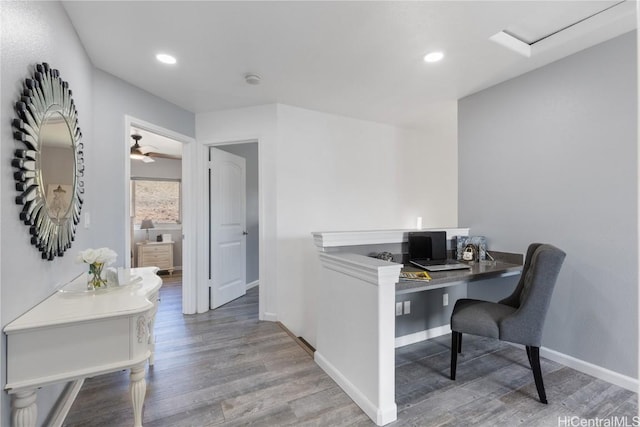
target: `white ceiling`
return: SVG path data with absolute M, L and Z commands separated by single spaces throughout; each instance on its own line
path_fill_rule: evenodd
M 475 1 L 369 2 L 365 1 L 315 2 L 121 1 L 67 1 L 64 5 L 94 65 L 187 110 L 197 113 L 276 102 L 373 121 L 421 128 L 437 120 L 443 103 L 452 103 L 465 96 L 631 30 L 636 26 L 634 1 L 607 1 Z M 492 35 L 506 29 L 528 39 L 536 40 L 607 8 L 606 11 L 532 45 L 532 56 L 528 58 L 489 40 Z M 422 59 L 426 52 L 437 49 L 446 52 L 445 60 L 436 64 L 425 64 Z M 160 51 L 177 56 L 178 64 L 171 66 L 160 64 L 153 58 Z M 243 76 L 249 72 L 260 74 L 262 81 L 258 86 L 246 85 Z

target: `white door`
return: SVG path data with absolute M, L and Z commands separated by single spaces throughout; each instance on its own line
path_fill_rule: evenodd
M 245 159 L 215 148 L 210 148 L 210 272 L 209 276 L 210 296 L 210 308 L 214 309 L 246 293 L 246 201 L 246 186 Z

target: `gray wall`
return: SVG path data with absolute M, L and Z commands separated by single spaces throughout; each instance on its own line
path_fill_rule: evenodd
M 60 2 L 2 2 L 1 25 L 1 52 L 0 131 L 2 160 L 0 164 L 1 195 L 0 212 L 1 217 L 0 262 L 0 315 L 2 327 L 53 293 L 58 287 L 84 271 L 85 267 L 75 262 L 77 252 L 88 247 L 107 246 L 119 253 L 118 265 L 122 265 L 128 250 L 124 246 L 124 234 L 129 220 L 124 213 L 124 165 L 129 159 L 124 155 L 125 137 L 125 113 L 140 119 L 189 136 L 194 136 L 195 116 L 190 113 L 147 93 L 93 67 Z M 23 80 L 31 75 L 33 64 L 47 62 L 60 71 L 63 79 L 69 82 L 78 111 L 85 149 L 85 180 L 86 195 L 82 213 L 91 212 L 91 228 L 79 227 L 72 248 L 62 257 L 50 262 L 41 260 L 40 254 L 29 242 L 29 231 L 18 219 L 19 207 L 14 204 L 15 193 L 10 162 L 14 150 L 20 146 L 12 140 L 11 120 L 14 116 L 14 105 L 20 94 Z M 65 384 L 41 388 L 38 392 L 38 425 L 42 425 Z M 10 425 L 10 398 L 6 393 L 2 393 L 0 426 Z M 1 357 L 0 375 L 2 384 L 6 384 L 6 359 Z M 3 336 L 1 354 L 6 354 L 6 341 Z
M 259 280 L 259 196 L 258 143 L 243 143 L 238 144 L 219 146 L 215 147 L 222 150 L 239 156 L 245 158 L 246 162 L 246 224 L 248 233 L 247 240 L 247 253 L 246 276 L 247 283 L 251 283 L 255 281 Z
M 125 216 L 123 191 L 125 184 L 124 172 L 125 162 L 131 161 L 124 153 L 123 145 L 129 144 L 130 140 L 124 141 L 125 129 L 125 114 L 190 137 L 195 135 L 195 115 L 100 70 L 95 70 L 94 77 L 95 146 L 91 154 L 95 160 L 95 173 L 105 178 L 101 183 L 100 189 L 91 193 L 100 200 L 100 206 L 109 206 L 109 209 L 99 209 L 91 212 L 92 227 L 103 230 L 100 236 L 102 246 L 108 246 L 120 253 L 129 253 L 129 248 L 125 248 L 124 236 L 125 224 L 129 224 L 129 217 Z
M 410 306 L 410 313 L 396 316 L 395 331 L 395 338 L 440 327 L 449 324 L 454 304 L 457 299 L 463 298 L 467 297 L 467 287 L 472 285 L 460 284 L 462 285 L 453 286 L 408 294 L 396 295 L 396 303 L 399 302 L 411 301 Z M 443 306 L 443 294 L 448 294 L 449 303 L 447 307 Z
M 629 33 L 463 99 L 459 103 L 459 224 L 470 227 L 473 233 L 489 236 L 489 246 L 498 250 L 523 253 L 530 242 L 539 241 L 555 244 L 568 254 L 557 283 L 543 335 L 543 346 L 637 379 L 638 322 L 637 267 L 637 105 L 636 34 Z M 474 296 L 481 296 L 483 291 L 478 287 L 473 290 Z
M 62 6 L 56 2 L 3 2 L 1 17 L 1 44 L 0 137 L 1 141 L 0 186 L 1 237 L 0 310 L 2 327 L 53 293 L 57 287 L 81 273 L 84 269 L 82 265 L 75 263 L 75 254 L 80 250 L 91 246 L 95 241 L 95 230 L 79 229 L 73 246 L 64 256 L 53 261 L 43 261 L 39 251 L 29 243 L 29 231 L 18 218 L 20 208 L 13 202 L 16 195 L 13 180 L 13 168 L 9 166 L 15 148 L 24 148 L 12 138 L 11 119 L 15 117 L 14 105 L 21 94 L 24 78 L 31 77 L 35 63 L 46 62 L 60 71 L 62 79 L 69 83 L 79 114 L 79 125 L 83 134 L 83 140 L 89 147 L 93 136 L 93 119 L 92 66 Z M 38 392 L 39 426 L 42 422 L 57 398 L 64 384 L 41 388 Z M 0 425 L 10 426 L 10 397 L 3 390 Z M 87 158 L 86 165 L 85 185 L 90 189 L 96 187 L 96 175 L 90 172 L 94 165 L 93 159 Z M 6 341 L 3 333 L 2 340 L 0 375 L 3 388 L 6 383 Z M 86 200 L 84 208 L 93 208 L 93 200 Z

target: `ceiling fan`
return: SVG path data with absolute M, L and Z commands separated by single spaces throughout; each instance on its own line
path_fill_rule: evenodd
M 150 163 L 155 161 L 154 158 L 164 158 L 169 159 L 180 160 L 180 156 L 178 156 L 152 151 L 157 149 L 156 147 L 149 145 L 145 146 L 141 146 L 139 142 L 142 138 L 142 136 L 138 134 L 134 134 L 130 136 L 135 140 L 135 143 L 131 146 L 130 151 L 130 159 L 140 160 L 146 163 Z
M 140 135 L 134 134 L 130 136 L 135 140 L 135 143 L 131 146 L 130 151 L 130 158 L 136 160 L 140 160 L 146 163 L 154 162 L 153 158 L 149 157 L 146 148 L 149 148 L 145 146 L 145 151 L 139 144 L 139 140 L 143 137 Z

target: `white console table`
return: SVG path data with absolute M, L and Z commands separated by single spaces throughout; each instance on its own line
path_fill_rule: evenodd
M 17 427 L 35 426 L 37 418 L 36 393 L 38 388 L 49 384 L 73 381 L 120 370 L 130 368 L 130 390 L 134 415 L 133 426 L 142 426 L 142 408 L 146 392 L 145 367 L 148 358 L 153 363 L 154 340 L 153 331 L 154 319 L 157 309 L 158 293 L 163 281 L 157 275 L 157 267 L 131 269 L 131 277 L 140 276 L 142 280 L 134 284 L 111 290 L 98 291 L 93 293 L 64 292 L 65 288 L 78 283 L 69 284 L 6 326 L 3 330 L 7 336 L 7 383 L 5 388 L 13 397 L 12 424 Z

